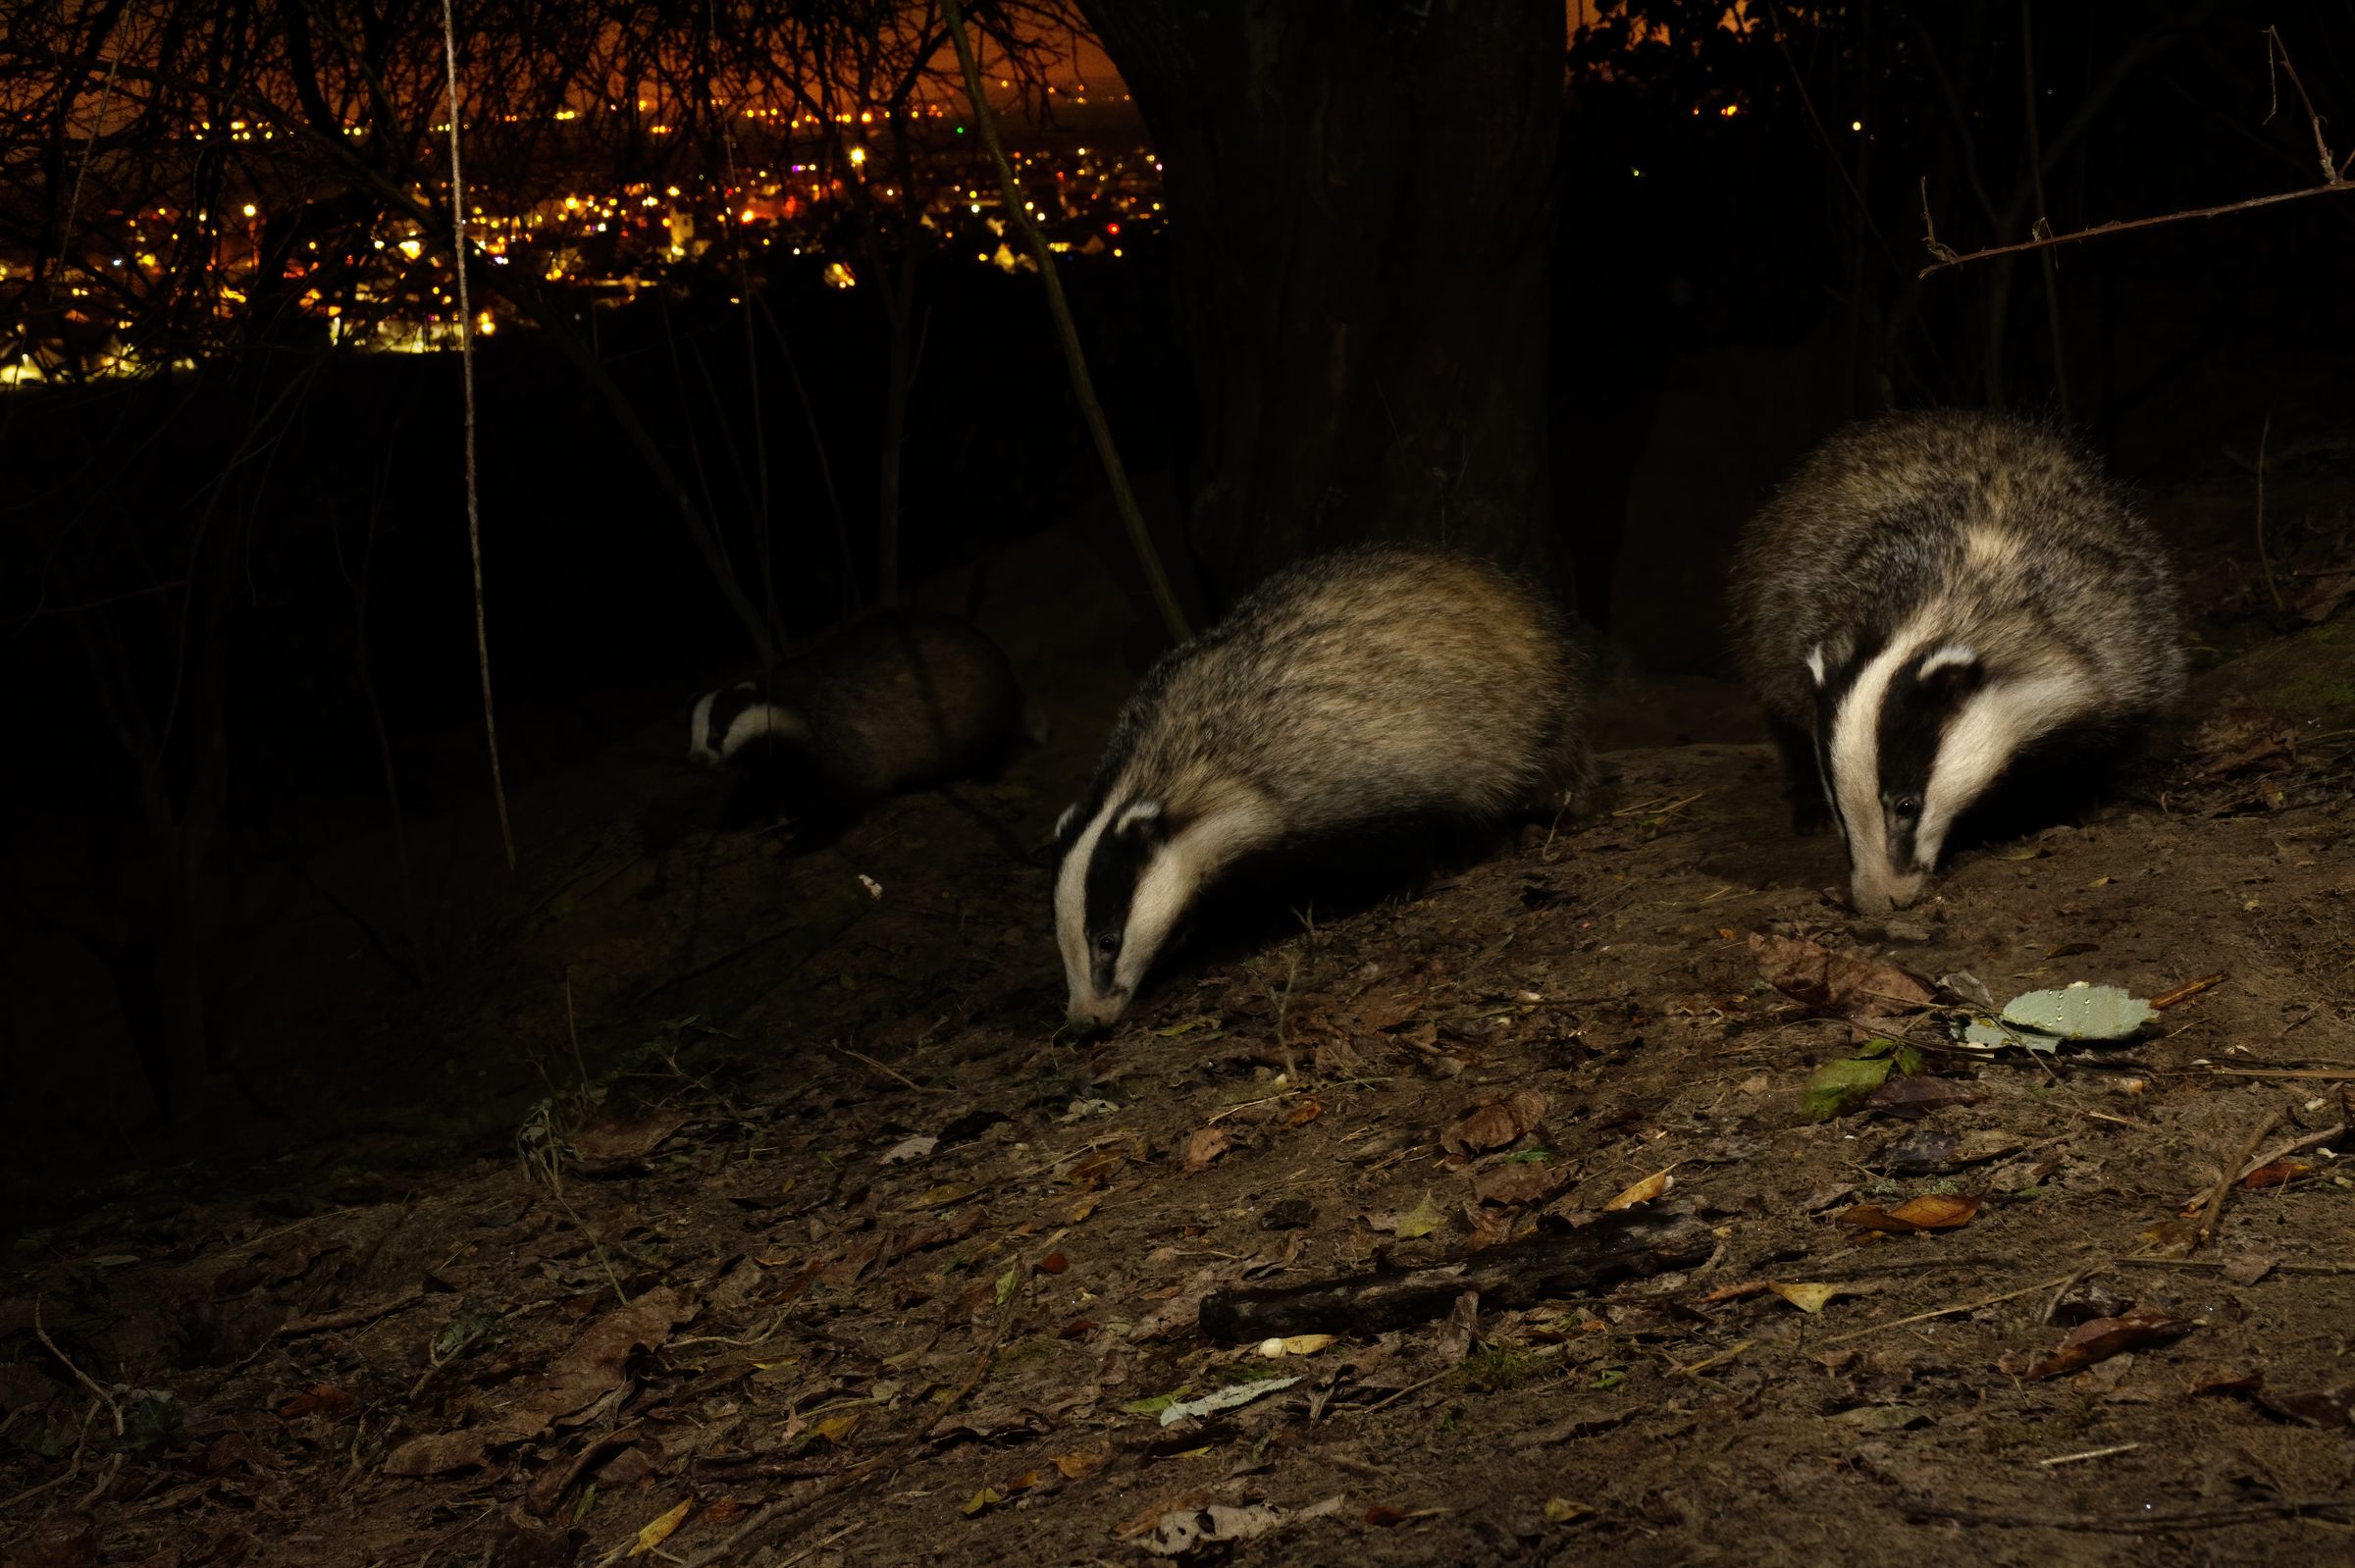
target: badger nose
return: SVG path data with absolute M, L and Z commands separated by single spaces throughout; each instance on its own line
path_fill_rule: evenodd
M 1108 998 L 1072 1001 L 1067 1012 L 1067 1026 L 1082 1037 L 1098 1035 L 1108 1031 L 1121 1016 L 1125 1007 L 1125 998 Z
M 1852 880 L 1851 905 L 1858 915 L 1881 915 L 1909 908 L 1919 899 L 1926 881 L 1926 875 L 1917 872 L 1909 874 L 1888 873 L 1875 875 L 1858 873 Z

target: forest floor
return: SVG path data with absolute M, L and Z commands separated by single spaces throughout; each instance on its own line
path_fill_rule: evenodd
M 480 918 L 474 967 L 448 983 L 428 1071 L 338 1080 L 348 1106 L 442 1105 L 435 1117 L 322 1120 L 260 1162 L 129 1178 L 16 1244 L 0 1315 L 0 1561 L 15 1565 L 1102 1562 L 1631 1563 L 2346 1562 L 2355 1523 L 2355 699 L 2346 613 L 2211 661 L 2189 725 L 2122 796 L 2087 818 L 1961 856 L 1917 910 L 1867 921 L 1842 909 L 1838 843 L 1791 836 L 1772 760 L 1726 687 L 1640 682 L 1606 706 L 1603 799 L 1581 820 L 1529 828 L 1513 851 L 1368 909 L 1300 915 L 1178 956 L 1109 1040 L 1065 1040 L 1041 843 L 1127 677 L 1071 667 L 1052 677 L 1062 731 L 1000 782 L 896 801 L 825 851 L 694 829 L 706 785 L 630 757 L 519 803 L 549 874 Z M 1608 1276 L 1504 1304 L 1447 1289 L 1413 1321 L 1226 1345 L 1203 1332 L 1205 1298 L 1590 1239 L 1620 1201 L 1659 1245 Z M 2045 1055 L 1956 1051 L 1940 1021 L 1968 976 L 2003 1000 L 2082 979 L 2171 1003 L 2134 1040 Z

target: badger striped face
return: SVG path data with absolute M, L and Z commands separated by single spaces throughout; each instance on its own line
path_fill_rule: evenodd
M 1054 895 L 1057 936 L 1069 984 L 1068 1023 L 1078 1028 L 1107 1028 L 1124 1013 L 1155 957 L 1166 944 L 1197 889 L 1185 855 L 1172 853 L 1176 826 L 1162 802 L 1114 797 L 1084 819 L 1079 805 L 1067 809 L 1056 829 L 1062 856 Z
M 1827 795 L 1850 851 L 1852 903 L 1858 913 L 1877 914 L 1909 907 L 1918 898 L 1956 821 L 1992 785 L 2022 748 L 2056 725 L 2084 695 L 2082 677 L 2067 671 L 2009 681 L 1994 677 L 1976 647 L 1920 635 L 1910 628 L 1884 644 L 1862 648 L 1843 659 L 1819 646 L 1806 660 L 1818 694 L 1817 750 Z
M 757 741 L 772 737 L 789 740 L 807 738 L 810 728 L 797 711 L 761 700 L 759 683 L 748 681 L 705 695 L 697 703 L 692 714 L 690 759 L 709 767 L 726 761 Z

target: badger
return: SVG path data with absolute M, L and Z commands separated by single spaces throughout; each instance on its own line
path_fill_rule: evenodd
M 2042 423 L 1995 413 L 1943 410 L 1890 414 L 1847 428 L 1813 451 L 1746 527 L 1732 562 L 1733 641 L 1745 680 L 1763 706 L 1785 758 L 1799 831 L 1838 822 L 1849 852 L 1851 904 L 1862 915 L 1912 906 L 1965 815 L 2007 797 L 2015 808 L 2101 778 L 2180 697 L 2184 680 L 2178 586 L 2166 549 L 2124 497 L 2061 431 Z
M 1116 1022 L 1198 897 L 1246 862 L 1283 866 L 1321 846 L 1382 841 L 1392 833 L 1500 828 L 1519 811 L 1576 802 L 1592 771 L 1578 723 L 1584 706 L 1586 658 L 1554 606 L 1533 587 L 1477 557 L 1439 548 L 1384 544 L 1347 549 L 1283 569 L 1241 600 L 1219 625 L 1164 655 L 1147 673 L 1116 722 L 1092 787 L 1057 822 L 1053 915 L 1069 987 L 1069 1024 L 1091 1031 Z
M 721 820 L 729 827 L 786 815 L 814 840 L 838 831 L 864 806 L 884 795 L 994 771 L 1010 758 L 1021 740 L 1044 742 L 1045 715 L 1022 690 L 1003 650 L 969 623 L 932 611 L 875 613 L 841 628 L 765 677 L 706 694 L 694 705 L 689 758 L 708 767 L 728 766 L 739 779 Z

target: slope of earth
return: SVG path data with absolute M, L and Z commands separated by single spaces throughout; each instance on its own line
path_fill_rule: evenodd
M 2172 767 L 2090 819 L 1965 856 L 1904 916 L 1858 921 L 1831 899 L 1838 846 L 1791 837 L 1765 748 L 1713 743 L 1611 752 L 1603 805 L 1408 896 L 1181 956 L 1111 1039 L 1064 1040 L 1039 839 L 1089 758 L 1082 725 L 1000 783 L 898 802 L 829 850 L 674 830 L 599 846 L 508 926 L 497 982 L 446 1023 L 452 1093 L 497 1112 L 454 1163 L 407 1170 L 350 1144 L 278 1160 L 233 1198 L 193 1191 L 20 1242 L 0 1319 L 0 1510 L 11 1563 L 36 1564 L 710 1563 L 1136 1562 L 1167 1554 L 1256 1563 L 1548 1562 L 1608 1552 L 1630 1563 L 2343 1562 L 2355 1517 L 2355 1185 L 2336 1169 L 2355 1076 L 2355 812 L 2346 735 L 2262 705 L 2267 691 L 2334 677 L 2323 661 L 2235 686 Z M 1275 1347 L 1212 1344 L 1198 1325 L 1205 1295 L 1463 1257 L 1582 1223 L 1623 1196 L 1704 1228 L 1704 1258 L 1516 1306 L 1459 1298 L 1419 1323 Z M 1753 934 L 2010 995 L 2083 979 L 2177 1000 L 2132 1043 L 2044 1057 L 1961 1055 L 1882 970 L 1801 999 L 1765 983 Z M 1881 1097 L 1811 1120 L 1810 1079 L 1858 1060 Z M 1070 676 L 1079 710 L 1117 694 L 1110 676 Z

